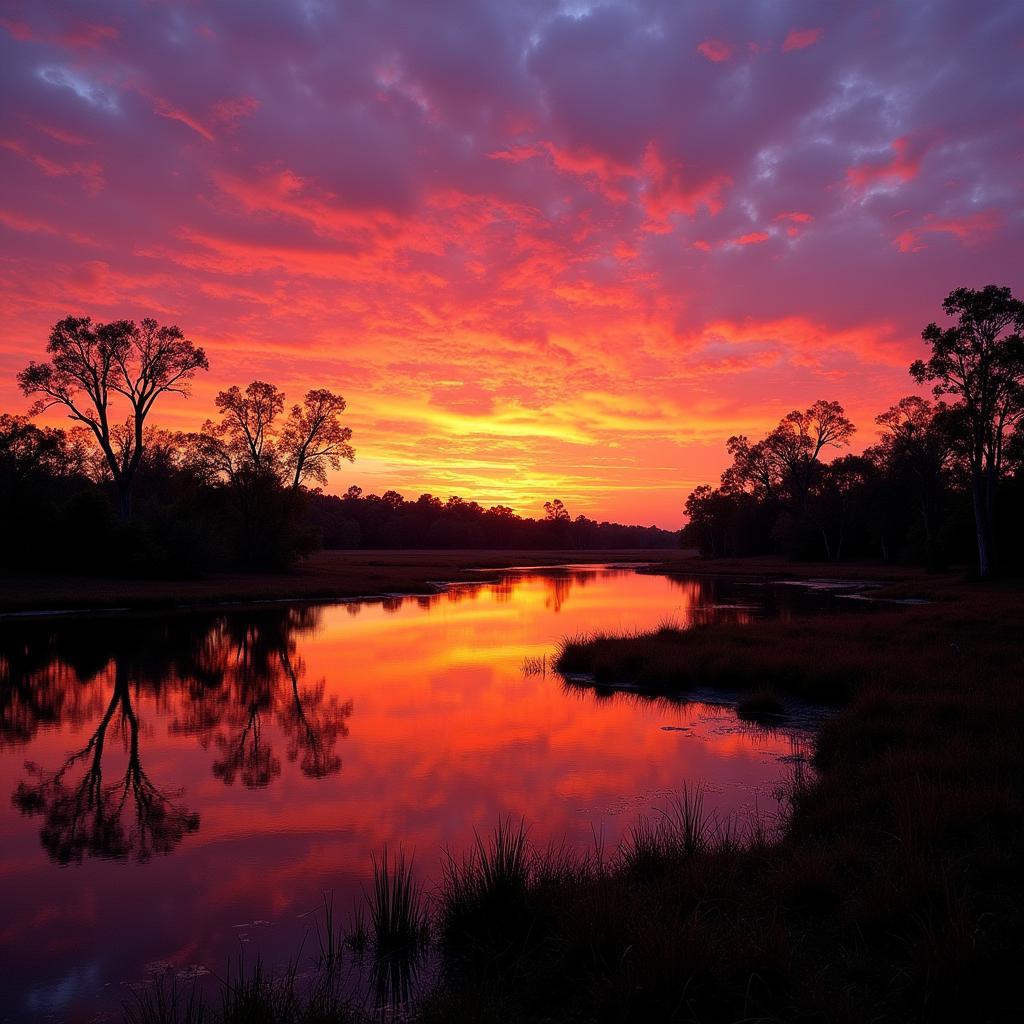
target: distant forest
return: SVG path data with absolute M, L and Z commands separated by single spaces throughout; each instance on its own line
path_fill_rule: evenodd
M 727 448 L 732 460 L 717 486 L 699 486 L 686 498 L 683 542 L 712 557 L 780 552 L 797 559 L 874 559 L 919 563 L 937 569 L 952 561 L 976 561 L 981 577 L 1024 568 L 1024 321 L 1024 305 L 1006 288 L 990 286 L 980 290 L 956 289 L 942 305 L 955 324 L 944 329 L 932 323 L 922 333 L 931 355 L 909 366 L 914 381 L 931 386 L 933 400 L 909 395 L 875 417 L 881 439 L 862 453 L 828 456 L 847 446 L 856 429 L 837 401 L 817 401 L 806 410 L 789 412 L 764 438 L 754 442 L 742 434 L 728 438 Z
M 840 403 L 822 400 L 787 415 L 762 440 L 730 436 L 727 447 L 732 460 L 717 486 L 698 486 L 685 501 L 686 524 L 680 532 L 574 518 L 558 498 L 547 502 L 542 519 L 522 518 L 510 508 L 424 494 L 411 501 L 391 489 L 380 496 L 352 487 L 341 497 L 322 493 L 330 471 L 355 458 L 342 396 L 317 388 L 289 407 L 280 389 L 261 380 L 216 396 L 217 417 L 190 434 L 161 431 L 148 422 L 153 406 L 166 394 L 186 394 L 197 372 L 208 369 L 207 356 L 177 329 L 148 320 L 95 323 L 89 318 L 67 317 L 52 328 L 45 362 L 33 362 L 18 375 L 23 392 L 35 400 L 29 416 L 0 414 L 0 565 L 11 568 L 145 575 L 181 575 L 226 568 L 283 569 L 317 548 L 601 549 L 694 546 L 710 557 L 781 553 L 796 559 L 910 561 L 934 567 L 975 558 L 981 577 L 1024 567 L 1024 306 L 1008 289 L 991 285 L 979 290 L 957 289 L 942 304 L 953 326 L 928 325 L 922 334 L 930 354 L 909 368 L 916 383 L 931 386 L 932 399 L 909 395 L 876 417 L 881 439 L 859 455 L 839 454 L 856 431 Z M 33 418 L 52 409 L 64 410 L 74 425 L 68 430 L 38 425 Z

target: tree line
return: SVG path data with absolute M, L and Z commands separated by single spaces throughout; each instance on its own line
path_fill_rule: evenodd
M 501 505 L 487 507 L 454 495 L 444 500 L 427 492 L 410 501 L 392 489 L 381 495 L 363 493 L 361 488 L 353 486 L 342 496 L 313 495 L 308 507 L 308 521 L 327 547 L 459 549 L 463 548 L 585 550 L 677 548 L 679 533 L 650 526 L 625 525 L 606 521 L 599 522 L 582 515 L 573 518 L 560 498 L 545 503 L 545 515 L 536 519 L 520 517 L 509 507 Z
M 95 322 L 90 318 L 68 316 L 52 327 L 45 361 L 33 361 L 17 376 L 22 391 L 34 400 L 28 415 L 0 414 L 0 562 L 7 567 L 88 572 L 178 575 L 220 568 L 283 568 L 318 547 L 562 548 L 668 547 L 677 543 L 675 532 L 571 518 L 562 501 L 547 502 L 543 519 L 522 518 L 506 506 L 486 507 L 454 496 L 442 501 L 427 493 L 410 502 L 392 490 L 380 496 L 352 488 L 341 498 L 321 493 L 329 471 L 355 459 L 351 428 L 344 424 L 345 399 L 328 389 L 312 389 L 290 407 L 281 388 L 263 381 L 227 388 L 215 397 L 216 416 L 194 432 L 170 432 L 152 424 L 152 409 L 165 394 L 187 396 L 196 374 L 209 369 L 207 355 L 175 326 L 160 326 L 155 320 Z M 70 430 L 40 425 L 35 418 L 53 409 L 63 410 L 72 422 Z
M 1019 570 L 1024 561 L 1021 527 L 1024 502 L 1024 307 L 1008 288 L 991 285 L 979 290 L 960 288 L 950 293 L 942 305 L 951 325 L 929 324 L 921 334 L 930 352 L 909 367 L 916 383 L 932 385 L 932 397 L 906 396 L 876 417 L 881 437 L 861 454 L 826 456 L 847 446 L 856 429 L 838 402 L 821 400 L 785 416 L 774 429 L 756 443 L 741 435 L 730 437 L 726 445 L 732 459 L 717 487 L 700 485 L 686 499 L 683 541 L 711 556 L 738 556 L 775 552 L 802 559 L 864 558 L 920 562 L 936 569 L 951 560 L 976 559 L 979 575 L 986 578 L 1001 570 Z

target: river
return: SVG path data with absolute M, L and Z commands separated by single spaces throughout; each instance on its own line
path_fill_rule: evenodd
M 572 566 L 483 573 L 481 584 L 452 586 L 436 594 L 318 605 L 277 603 L 208 612 L 11 620 L 0 624 L 0 903 L 0 1020 L 115 1021 L 130 989 L 154 969 L 221 974 L 238 951 L 276 964 L 307 943 L 325 892 L 345 911 L 358 899 L 385 842 L 414 856 L 416 872 L 427 886 L 437 881 L 443 848 L 459 851 L 502 816 L 525 817 L 535 841 L 614 847 L 629 824 L 660 806 L 685 783 L 704 786 L 705 806 L 721 817 L 776 814 L 780 787 L 812 743 L 814 714 L 771 730 L 743 723 L 728 705 L 647 699 L 567 685 L 550 667 L 559 638 L 575 634 L 803 614 L 815 605 L 796 591 L 710 577 L 670 578 L 619 566 Z

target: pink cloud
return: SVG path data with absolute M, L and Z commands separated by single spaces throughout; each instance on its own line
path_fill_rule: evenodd
M 847 169 L 847 181 L 852 188 L 860 190 L 880 181 L 893 180 L 908 182 L 917 176 L 925 151 L 922 147 L 917 147 L 917 151 L 912 155 L 910 141 L 907 137 L 901 137 L 892 141 L 893 157 L 887 161 L 865 163 Z
M 214 123 L 232 129 L 243 119 L 252 115 L 260 108 L 260 101 L 250 96 L 242 96 L 220 100 L 213 104 L 210 111 L 210 120 Z
M 56 32 L 40 32 L 27 22 L 8 19 L 0 19 L 0 26 L 4 27 L 11 37 L 21 42 L 40 42 L 54 44 L 73 50 L 100 50 L 105 42 L 119 38 L 120 32 L 116 27 L 109 25 L 77 21 L 64 30 Z
M 789 52 L 806 48 L 818 42 L 824 33 L 824 28 L 819 28 L 792 29 L 786 36 L 782 46 L 783 52 Z
M 727 61 L 733 52 L 732 46 L 719 39 L 706 39 L 697 46 L 697 51 L 709 60 L 716 63 Z
M 900 252 L 915 252 L 928 248 L 922 240 L 923 236 L 930 234 L 949 234 L 968 246 L 975 245 L 989 236 L 1001 225 L 1001 218 L 991 211 L 975 213 L 964 217 L 942 218 L 929 214 L 921 224 L 901 232 L 893 241 Z
M 87 191 L 94 194 L 100 191 L 104 185 L 103 167 L 98 161 L 76 161 L 68 162 L 48 157 L 20 139 L 14 138 L 0 138 L 0 147 L 16 154 L 35 165 L 46 177 L 53 178 L 76 176 L 81 178 Z
M 154 101 L 154 112 L 162 117 L 180 122 L 208 141 L 214 141 L 214 137 L 211 131 L 197 119 L 183 110 L 176 107 L 168 101 L 157 97 Z
M 714 173 L 698 177 L 690 173 L 682 161 L 664 156 L 659 146 L 652 142 L 645 151 L 643 163 L 647 184 L 643 194 L 643 203 L 650 220 L 648 230 L 657 232 L 666 227 L 671 214 L 682 213 L 693 218 L 702 207 L 713 216 L 724 207 L 723 193 L 733 182 L 728 174 Z

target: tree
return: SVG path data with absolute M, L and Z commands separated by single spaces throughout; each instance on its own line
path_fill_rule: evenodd
M 244 395 L 236 385 L 217 394 L 215 404 L 222 416 L 221 422 L 212 428 L 212 432 L 224 443 L 225 466 L 232 477 L 244 468 L 256 475 L 273 469 L 275 454 L 271 431 L 275 420 L 284 408 L 285 396 L 276 386 L 260 381 L 254 381 L 246 387 Z
M 989 285 L 979 290 L 964 288 L 954 289 L 943 302 L 944 313 L 957 320 L 953 326 L 941 328 L 933 322 L 922 331 L 923 340 L 932 348 L 928 360 L 916 360 L 910 367 L 911 376 L 919 383 L 932 382 L 935 397 L 954 396 L 953 410 L 959 414 L 969 468 L 980 576 L 989 577 L 996 569 L 995 528 L 996 489 L 1002 473 L 1006 438 L 1024 411 L 1024 303 L 1014 298 L 1009 288 Z
M 552 501 L 548 501 L 544 503 L 545 515 L 545 521 L 551 523 L 568 523 L 571 519 L 570 515 L 564 504 L 561 500 L 556 498 Z
M 864 529 L 864 507 L 876 466 L 865 456 L 847 455 L 837 458 L 822 469 L 821 477 L 808 500 L 810 516 L 820 535 L 826 561 L 837 561 L 841 559 L 845 545 L 858 526 Z
M 722 475 L 722 487 L 727 494 L 750 490 L 755 496 L 779 500 L 796 519 L 801 515 L 824 447 L 845 447 L 856 428 L 845 415 L 843 407 L 838 402 L 818 400 L 805 411 L 793 410 L 761 441 L 751 445 L 745 436 L 730 437 L 726 445 L 734 463 Z
M 46 348 L 52 359 L 41 363 L 34 361 L 18 374 L 19 385 L 26 395 L 40 394 L 29 413 L 35 416 L 59 404 L 69 410 L 69 418 L 86 426 L 96 438 L 117 490 L 120 514 L 126 519 L 131 518 L 133 485 L 144 448 L 144 425 L 157 399 L 165 393 L 188 394 L 188 385 L 198 369 L 209 369 L 205 352 L 186 339 L 178 326 L 161 326 L 148 317 L 139 324 L 129 320 L 93 324 L 91 318 L 69 316 L 54 325 Z M 113 394 L 127 400 L 130 410 L 126 421 L 114 421 L 110 403 Z
M 351 428 L 341 425 L 339 418 L 346 407 L 344 398 L 326 389 L 315 389 L 307 392 L 301 405 L 293 405 L 280 440 L 281 455 L 290 478 L 290 489 L 294 492 L 309 478 L 322 485 L 327 484 L 327 469 L 340 469 L 342 459 L 352 462 L 355 456 L 353 447 L 349 444 L 352 434 Z
M 923 531 L 927 565 L 934 566 L 939 561 L 935 532 L 955 457 L 951 435 L 946 425 L 950 418 L 941 403 L 937 406 L 918 396 L 906 396 L 876 418 L 876 422 L 883 430 L 879 443 L 864 453 L 876 462 L 888 478 L 909 489 L 917 506 Z
M 349 442 L 352 432 L 338 419 L 345 408 L 345 399 L 323 388 L 307 391 L 302 404 L 293 406 L 284 421 L 285 394 L 273 384 L 254 380 L 243 390 L 236 385 L 219 393 L 214 401 L 221 415 L 219 422 L 206 421 L 200 433 L 188 437 L 188 464 L 195 474 L 213 485 L 219 480 L 227 482 L 239 525 L 238 551 L 245 562 L 267 564 L 286 563 L 313 535 L 298 528 L 302 503 L 297 500 L 303 484 L 310 479 L 325 485 L 328 468 L 340 469 L 341 459 L 354 460 L 354 451 Z M 345 498 L 358 499 L 359 491 L 351 488 Z

